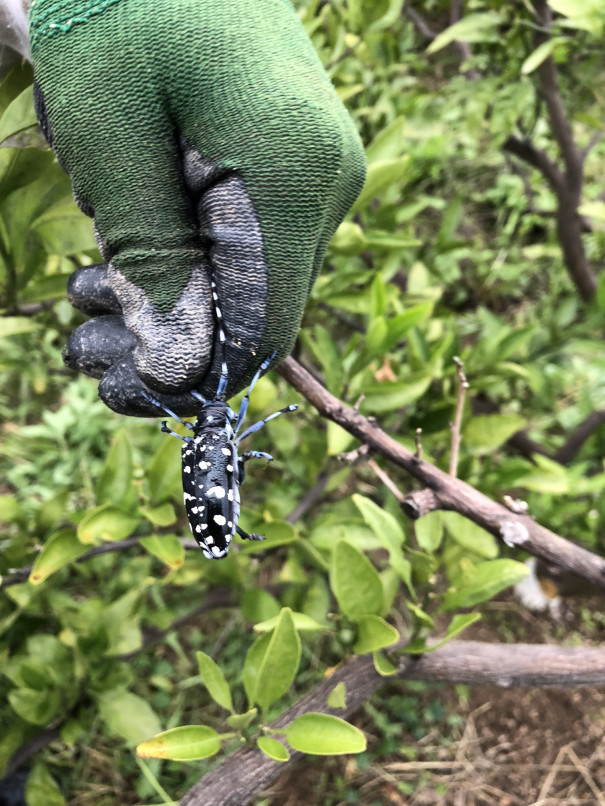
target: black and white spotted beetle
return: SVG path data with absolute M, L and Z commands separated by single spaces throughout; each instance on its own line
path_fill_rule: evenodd
M 273 457 L 266 452 L 248 451 L 238 456 L 239 443 L 249 435 L 259 430 L 269 421 L 284 413 L 296 410 L 298 405 L 292 404 L 255 423 L 239 434 L 239 430 L 247 412 L 250 395 L 255 385 L 274 357 L 274 353 L 263 361 L 253 378 L 237 414 L 231 409 L 225 399 L 228 380 L 228 370 L 224 355 L 225 336 L 222 326 L 222 317 L 214 280 L 211 284 L 220 343 L 223 350 L 223 358 L 217 391 L 213 399 L 208 400 L 196 391 L 190 392 L 202 405 L 194 424 L 184 421 L 168 408 L 144 392 L 144 397 L 193 432 L 193 436 L 181 436 L 169 428 L 165 420 L 160 430 L 182 439 L 182 476 L 185 505 L 191 532 L 208 559 L 222 558 L 227 555 L 232 538 L 236 531 L 243 539 L 262 540 L 262 536 L 247 533 L 239 527 L 240 501 L 239 489 L 245 478 L 245 462 L 251 458 L 263 458 L 271 462 Z

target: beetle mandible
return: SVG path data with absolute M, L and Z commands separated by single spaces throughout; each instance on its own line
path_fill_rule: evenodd
M 245 532 L 239 525 L 240 503 L 239 488 L 245 479 L 245 462 L 251 458 L 263 458 L 271 462 L 273 458 L 268 452 L 248 451 L 238 455 L 238 446 L 243 439 L 261 429 L 268 421 L 298 408 L 296 404 L 292 404 L 251 425 L 239 434 L 247 411 L 252 390 L 275 356 L 275 352 L 263 361 L 254 376 L 236 414 L 224 399 L 228 383 L 228 369 L 225 358 L 225 336 L 216 285 L 213 277 L 211 284 L 218 334 L 223 356 L 216 394 L 212 399 L 206 399 L 197 391 L 190 392 L 202 405 L 194 424 L 187 422 L 146 392 L 142 393 L 144 397 L 193 432 L 193 436 L 182 436 L 169 428 L 166 421 L 162 422 L 161 430 L 182 440 L 182 477 L 184 501 L 190 528 L 205 557 L 216 560 L 227 555 L 232 538 L 236 532 L 243 538 L 262 541 L 262 536 Z

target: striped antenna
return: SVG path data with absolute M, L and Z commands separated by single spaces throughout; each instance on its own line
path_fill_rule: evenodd
M 222 351 L 222 357 L 221 372 L 218 386 L 216 394 L 216 398 L 224 398 L 228 383 L 228 369 L 226 361 L 226 338 L 223 326 L 222 314 L 217 293 L 217 287 L 213 273 L 211 281 L 212 296 L 214 304 L 217 328 Z

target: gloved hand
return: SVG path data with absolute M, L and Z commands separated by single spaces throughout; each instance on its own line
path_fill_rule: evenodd
M 46 137 L 71 178 L 77 202 L 94 219 L 104 265 L 78 270 L 68 290 L 73 305 L 96 317 L 74 332 L 65 355 L 68 364 L 100 379 L 99 395 L 113 409 L 124 414 L 156 414 L 140 393 L 148 388 L 180 415 L 193 413 L 200 405 L 186 392 L 194 388 L 207 397 L 214 396 L 222 354 L 217 342 L 209 278 L 215 274 L 227 341 L 230 396 L 243 387 L 263 360 L 277 350 L 276 362 L 291 351 L 306 302 L 331 236 L 361 189 L 365 173 L 363 150 L 355 128 L 330 83 L 289 1 L 281 0 L 36 0 L 30 13 L 30 38 L 35 71 L 37 111 Z

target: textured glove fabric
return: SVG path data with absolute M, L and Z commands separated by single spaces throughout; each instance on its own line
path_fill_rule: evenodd
M 286 356 L 293 346 L 305 303 L 331 236 L 361 189 L 365 174 L 364 152 L 352 122 L 337 96 L 288 0 L 81 0 L 36 0 L 29 15 L 39 115 L 49 141 L 71 178 L 77 202 L 94 220 L 105 267 L 94 267 L 94 280 L 109 303 L 95 307 L 94 313 L 106 313 L 103 333 L 114 324 L 125 338 L 109 338 L 96 359 L 84 354 L 95 341 L 89 337 L 70 344 L 75 363 L 90 374 L 101 375 L 100 394 L 111 407 L 129 414 L 148 411 L 137 390 L 138 381 L 171 396 L 176 411 L 191 412 L 191 398 L 182 394 L 195 387 L 208 397 L 214 395 L 221 350 L 215 348 L 216 330 L 209 278 L 215 275 L 227 339 L 230 395 L 244 386 L 263 359 L 276 350 L 276 361 Z M 86 309 L 85 295 L 75 290 L 71 298 Z M 75 286 L 86 287 L 85 277 Z

